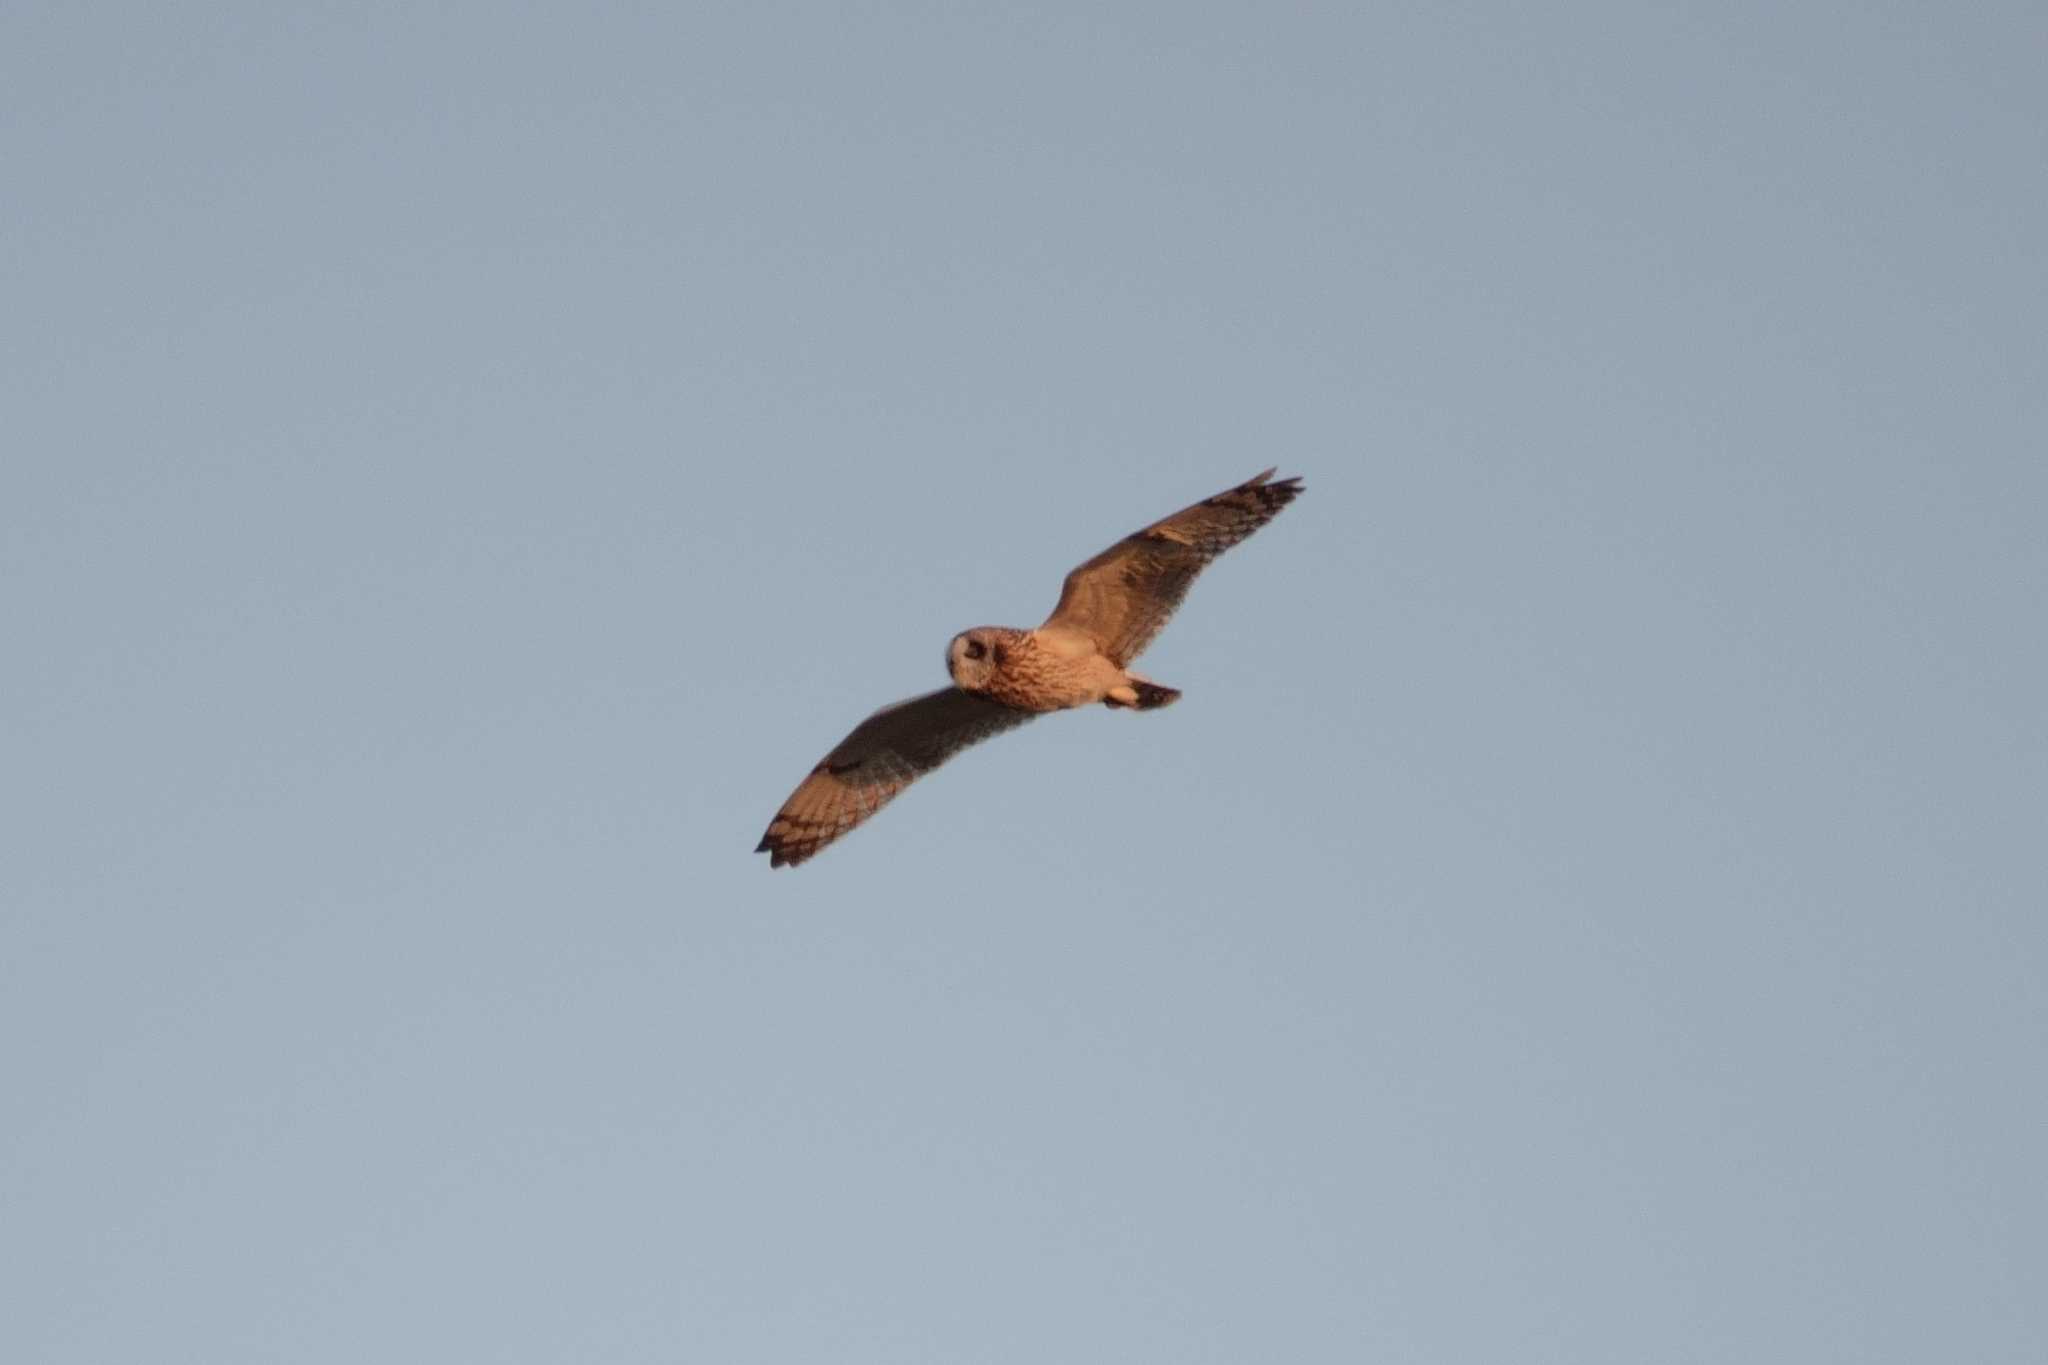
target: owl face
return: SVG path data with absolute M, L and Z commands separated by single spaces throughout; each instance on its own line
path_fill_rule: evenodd
M 983 690 L 1004 661 L 1004 638 L 1008 633 L 984 627 L 965 631 L 955 636 L 949 644 L 947 660 L 948 671 L 957 687 L 970 692 Z

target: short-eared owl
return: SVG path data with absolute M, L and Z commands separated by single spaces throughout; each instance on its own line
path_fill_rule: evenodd
M 1036 630 L 981 626 L 953 636 L 946 656 L 953 685 L 885 708 L 862 722 L 802 780 L 771 822 L 756 851 L 770 853 L 772 866 L 797 865 L 875 813 L 909 784 L 962 749 L 1041 714 L 1101 702 L 1112 708 L 1147 710 L 1169 705 L 1181 692 L 1152 682 L 1126 667 L 1164 627 L 1202 568 L 1265 524 L 1303 490 L 1298 477 L 1271 482 L 1272 468 L 1244 483 L 1190 506 L 1119 541 L 1068 574 L 1053 614 Z

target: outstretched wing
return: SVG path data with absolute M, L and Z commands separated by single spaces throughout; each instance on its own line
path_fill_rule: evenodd
M 1074 629 L 1091 637 L 1101 653 L 1122 668 L 1146 648 L 1182 602 L 1192 581 L 1213 559 L 1267 523 L 1303 490 L 1299 477 L 1268 482 L 1275 470 L 1269 469 L 1242 484 L 1182 510 L 1131 535 L 1073 570 L 1066 578 L 1060 600 L 1042 628 Z
M 950 687 L 889 706 L 868 717 L 819 763 L 782 805 L 755 851 L 771 854 L 771 866 L 798 865 L 873 815 L 913 780 L 931 771 L 964 748 L 1023 723 L 1037 713 L 1020 710 Z

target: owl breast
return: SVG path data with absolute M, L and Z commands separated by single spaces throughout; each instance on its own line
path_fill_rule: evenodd
M 982 691 L 992 699 L 1023 710 L 1045 713 L 1099 702 L 1116 679 L 1106 675 L 1119 672 L 1098 654 L 1077 657 L 1046 647 L 1030 633 L 1022 633 L 1016 638 L 1005 642 Z

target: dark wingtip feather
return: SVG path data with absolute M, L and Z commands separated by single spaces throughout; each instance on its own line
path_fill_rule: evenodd
M 786 834 L 778 834 L 772 827 L 753 851 L 770 854 L 770 867 L 775 868 L 800 864 L 817 851 L 818 845 L 788 838 Z

